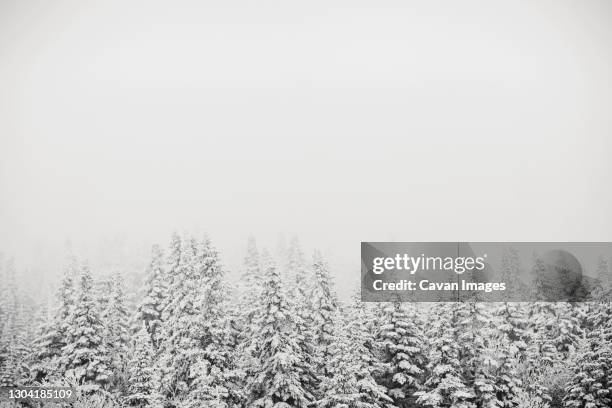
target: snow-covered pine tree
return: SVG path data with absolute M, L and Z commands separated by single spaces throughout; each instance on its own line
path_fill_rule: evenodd
M 104 338 L 105 334 L 105 329 L 99 316 L 93 291 L 93 280 L 88 266 L 84 264 L 81 269 L 77 294 L 75 303 L 67 320 L 66 335 L 66 344 L 62 349 L 62 359 L 66 370 L 71 370 L 79 384 L 86 385 L 92 390 L 98 389 L 108 383 L 112 374 L 111 369 L 111 357 Z
M 313 400 L 313 396 L 303 385 L 310 383 L 313 373 L 301 353 L 301 349 L 295 338 L 295 323 L 291 309 L 282 290 L 280 275 L 273 261 L 264 252 L 263 263 L 265 270 L 261 306 L 255 318 L 258 330 L 254 333 L 251 343 L 251 348 L 256 361 L 254 365 L 249 368 L 249 379 L 248 383 L 249 399 L 247 406 L 269 408 L 306 408 Z
M 388 305 L 386 309 L 385 325 L 381 327 L 380 336 L 384 352 L 384 356 L 382 361 L 385 365 L 386 369 L 381 379 L 381 383 L 387 388 L 390 396 L 396 405 L 403 406 L 413 403 L 416 398 L 414 394 L 421 387 L 426 361 L 426 353 L 420 317 L 416 312 L 414 304 L 405 305 L 399 301 Z
M 16 329 L 19 325 L 19 319 L 16 315 L 7 317 L 4 325 L 0 339 L 0 387 L 12 387 L 21 385 L 22 381 L 22 375 L 26 368 L 25 361 L 27 351 L 24 344 L 25 340 L 20 337 Z
M 318 349 L 315 347 L 317 343 L 315 338 L 316 334 L 317 326 L 313 318 L 315 312 L 313 309 L 314 305 L 310 301 L 310 295 L 313 289 L 311 281 L 306 273 L 307 269 L 304 255 L 297 237 L 293 237 L 290 241 L 286 253 L 286 265 L 285 269 L 287 278 L 288 285 L 285 289 L 288 295 L 288 301 L 293 312 L 295 323 L 295 338 L 308 365 L 313 367 L 317 365 L 316 357 Z M 312 390 L 316 389 L 318 378 L 313 378 L 309 384 L 304 384 L 307 388 Z
M 201 351 L 199 340 L 201 329 L 200 311 L 196 304 L 201 293 L 202 283 L 202 276 L 198 276 L 199 271 L 195 268 L 197 245 L 196 239 L 188 239 L 178 240 L 173 236 L 172 247 L 176 248 L 177 243 L 180 243 L 180 255 L 170 251 L 170 259 L 179 259 L 178 266 L 169 268 L 171 281 L 167 290 L 169 295 L 168 302 L 162 313 L 162 322 L 161 339 L 159 347 L 160 353 L 160 363 L 162 371 L 162 387 L 167 397 L 172 398 L 183 398 L 189 391 L 193 380 L 189 374 Z
M 108 307 L 108 320 L 105 322 L 107 331 L 108 348 L 111 354 L 112 360 L 113 381 L 112 387 L 121 394 L 125 391 L 127 379 L 127 370 L 129 338 L 129 313 L 126 306 L 126 302 L 124 290 L 124 280 L 121 272 L 116 272 L 112 277 L 111 289 Z
M 52 318 L 43 322 L 39 335 L 34 344 L 34 359 L 39 362 L 33 366 L 32 375 L 33 379 L 37 381 L 48 380 L 52 377 L 59 377 L 63 375 L 67 362 L 62 361 L 62 349 L 67 343 L 67 331 L 69 324 L 69 319 L 75 304 L 76 296 L 76 281 L 78 277 L 78 267 L 76 258 L 70 253 L 66 259 L 66 263 L 64 268 L 60 286 L 57 292 L 55 305 L 52 314 Z
M 128 394 L 125 398 L 126 403 L 130 406 L 142 407 L 159 408 L 163 408 L 162 398 L 160 394 L 160 383 L 159 374 L 156 364 L 156 357 L 150 334 L 144 322 L 143 326 L 136 334 L 134 340 L 128 367 L 129 374 L 128 389 Z
M 10 258 L 5 265 L 5 280 L 6 290 L 4 294 L 6 296 L 3 300 L 5 317 L 0 331 L 0 386 L 14 386 L 21 385 L 24 376 L 27 370 L 28 342 L 26 328 L 27 317 L 25 311 L 25 307 L 18 294 L 18 288 L 16 283 L 14 259 Z
M 191 387 L 181 406 L 188 408 L 196 408 L 204 405 L 208 407 L 223 408 L 234 406 L 242 399 L 242 391 L 237 388 L 236 365 L 235 356 L 232 352 L 234 339 L 232 335 L 228 332 L 231 328 L 230 316 L 227 312 L 226 302 L 227 292 L 224 282 L 224 272 L 219 260 L 217 251 L 213 248 L 208 238 L 204 238 L 198 245 L 194 263 L 196 274 L 202 278 L 202 289 L 200 297 L 195 300 L 196 307 L 200 312 L 200 330 L 198 339 L 201 352 L 198 354 L 190 375 L 192 379 Z
M 182 242 L 182 238 L 175 231 L 171 236 L 170 243 L 166 255 L 167 257 L 165 267 L 165 272 L 163 276 L 163 282 L 162 286 L 163 290 L 163 297 L 162 295 L 163 302 L 161 310 L 162 310 L 162 321 L 164 318 L 164 311 L 172 300 L 173 295 L 171 289 L 175 284 L 175 279 L 179 273 L 181 261 L 181 255 L 183 251 L 183 246 L 187 244 Z
M 452 322 L 455 318 L 452 304 L 438 303 L 433 306 L 435 308 L 432 317 L 433 323 L 426 336 L 432 341 L 427 368 L 428 375 L 422 390 L 415 392 L 418 398 L 416 402 L 425 407 L 440 408 L 450 407 L 455 408 L 473 408 L 477 406 L 472 402 L 476 396 L 464 377 L 461 361 L 461 346 L 458 342 L 458 326 Z
M 96 305 L 98 309 L 98 314 L 105 328 L 108 328 L 111 319 L 110 316 L 110 306 L 112 294 L 112 289 L 113 283 L 111 275 L 106 275 L 101 278 L 95 280 L 93 285 L 96 301 Z M 107 335 L 107 342 L 110 343 L 110 331 Z
M 323 379 L 320 387 L 321 396 L 315 405 L 320 408 L 334 408 L 338 407 L 355 408 L 379 408 L 391 406 L 392 400 L 386 393 L 385 387 L 377 384 L 371 374 L 368 358 L 362 358 L 371 352 L 366 349 L 358 322 L 345 319 L 341 313 L 337 313 L 335 320 L 333 341 L 330 346 L 331 358 L 327 363 L 329 375 Z
M 528 313 L 526 304 L 517 302 L 505 302 L 494 305 L 494 323 L 496 330 L 492 330 L 490 339 L 497 365 L 494 371 L 495 377 L 495 387 L 498 407 L 511 408 L 518 406 L 520 397 L 525 394 L 522 388 L 522 379 L 517 368 L 520 363 L 525 364 L 527 357 L 527 350 L 533 336 L 529 328 Z M 509 290 L 507 294 L 511 299 L 525 299 L 528 294 L 520 278 L 523 273 L 518 251 L 513 248 L 508 248 L 504 253 L 502 258 L 501 281 L 506 282 Z
M 574 363 L 574 376 L 570 379 L 570 383 L 566 388 L 566 394 L 563 399 L 564 407 L 569 408 L 600 408 L 612 406 L 612 306 L 608 303 L 601 303 L 591 315 L 593 329 L 588 333 L 586 338 L 580 342 L 576 358 L 571 359 Z
M 290 241 L 287 251 L 286 268 L 291 296 L 295 297 L 296 301 L 302 303 L 307 299 L 310 287 L 307 277 L 307 270 L 303 252 L 297 237 L 293 237 Z
M 319 251 L 315 251 L 313 257 L 312 269 L 314 274 L 314 281 L 312 290 L 310 296 L 310 306 L 312 322 L 313 337 L 316 353 L 318 373 L 322 376 L 326 376 L 325 362 L 329 360 L 330 354 L 329 347 L 333 339 L 333 317 L 335 314 L 338 306 L 336 296 L 332 289 L 332 285 L 327 264 Z
M 7 317 L 5 301 L 8 297 L 7 293 L 8 289 L 6 285 L 7 281 L 4 268 L 5 264 L 5 256 L 3 252 L 0 252 L 0 336 L 2 333 L 2 328 L 4 325 Z
M 243 310 L 242 315 L 243 319 L 240 323 L 242 328 L 243 335 L 243 339 L 248 339 L 252 330 L 252 320 L 259 306 L 259 302 L 261 297 L 262 285 L 262 280 L 259 255 L 255 238 L 250 236 L 247 243 L 246 255 L 244 259 L 244 268 L 241 277 L 239 288 L 239 297 L 238 302 Z
M 492 316 L 492 308 L 489 303 L 470 302 L 455 304 L 458 333 L 458 341 L 461 346 L 461 362 L 466 380 L 472 385 L 475 397 L 474 401 L 477 407 L 482 408 L 492 407 L 499 403 L 496 394 L 496 381 L 494 372 L 500 367 L 491 344 L 493 327 Z
M 370 375 L 377 379 L 383 371 L 384 364 L 380 361 L 378 352 L 385 347 L 380 343 L 381 339 L 377 336 L 381 319 L 378 318 L 373 307 L 369 303 L 361 301 L 360 293 L 357 289 L 352 295 L 347 313 L 349 325 L 350 333 L 354 338 L 357 345 L 355 347 L 364 351 L 358 354 L 359 356 L 369 368 Z
M 139 323 L 143 322 L 150 336 L 154 347 L 157 348 L 159 341 L 159 334 L 163 307 L 165 303 L 165 272 L 162 249 L 157 245 L 153 245 L 151 252 L 151 260 L 148 268 L 145 286 L 145 292 L 144 297 L 137 309 L 136 320 Z

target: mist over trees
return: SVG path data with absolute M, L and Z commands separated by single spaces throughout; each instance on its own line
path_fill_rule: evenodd
M 334 273 L 318 251 L 308 257 L 294 238 L 275 255 L 258 247 L 254 237 L 248 240 L 238 281 L 229 279 L 221 257 L 208 238 L 173 235 L 166 246 L 153 246 L 144 279 L 137 286 L 119 272 L 105 277 L 94 274 L 86 260 L 68 253 L 57 291 L 51 303 L 28 296 L 16 278 L 16 262 L 3 256 L 0 260 L 0 386 L 42 385 L 71 386 L 78 390 L 78 401 L 57 406 L 90 407 L 217 408 L 259 407 L 266 408 L 408 408 L 412 407 L 499 408 L 595 408 L 612 406 L 612 304 L 600 302 L 564 303 L 362 303 L 357 295 L 341 300 L 334 289 Z M 507 280 L 523 268 L 515 252 L 508 250 L 500 267 Z M 595 296 L 610 291 L 609 260 L 601 257 L 596 272 L 602 284 Z

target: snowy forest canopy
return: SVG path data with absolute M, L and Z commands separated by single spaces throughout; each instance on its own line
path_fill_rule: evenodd
M 90 407 L 223 408 L 238 407 L 352 408 L 431 407 L 478 408 L 612 407 L 612 304 L 603 302 L 570 303 L 362 303 L 356 293 L 350 300 L 341 301 L 334 290 L 333 273 L 319 252 L 306 258 L 295 238 L 280 257 L 258 249 L 254 239 L 249 239 L 239 282 L 230 283 L 218 254 L 209 240 L 174 234 L 166 247 L 153 246 L 145 281 L 134 298 L 120 273 L 96 280 L 86 261 L 69 253 L 54 302 L 48 304 L 28 297 L 16 279 L 14 260 L 2 259 L 0 269 L 0 386 L 42 385 L 71 386 L 78 390 L 78 401 L 58 406 Z M 596 273 L 602 284 L 602 295 L 611 289 L 609 260 L 601 257 Z M 508 250 L 502 266 L 509 276 L 523 269 L 515 252 Z

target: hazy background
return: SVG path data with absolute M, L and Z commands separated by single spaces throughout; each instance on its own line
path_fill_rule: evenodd
M 165 245 L 170 231 L 208 231 L 231 268 L 240 263 L 247 235 L 254 234 L 262 244 L 276 246 L 280 236 L 298 235 L 307 248 L 319 247 L 328 253 L 339 275 L 359 274 L 359 241 L 390 240 L 419 241 L 611 241 L 612 233 L 612 2 L 608 1 L 289 1 L 66 1 L 0 0 L 0 250 L 15 255 L 21 266 L 45 271 L 52 268 L 68 240 L 98 263 L 145 254 L 153 241 Z

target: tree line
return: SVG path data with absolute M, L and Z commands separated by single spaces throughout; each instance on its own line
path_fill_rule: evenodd
M 173 235 L 165 249 L 154 245 L 139 299 L 134 303 L 128 301 L 122 274 L 95 280 L 88 264 L 68 256 L 54 304 L 44 305 L 23 295 L 15 278 L 14 261 L 0 260 L 0 386 L 39 385 L 75 386 L 79 393 L 78 402 L 57 406 L 187 408 L 273 407 L 284 408 L 408 408 L 412 407 L 499 408 L 612 407 L 612 304 L 604 302 L 560 303 L 363 303 L 356 294 L 348 302 L 339 300 L 327 262 L 318 251 L 308 260 L 295 238 L 279 260 L 257 247 L 254 238 L 249 239 L 239 283 L 229 282 L 217 251 L 208 238 Z M 515 251 L 509 248 L 502 261 L 502 272 L 509 279 L 523 268 Z M 610 290 L 608 261 L 602 257 L 598 267 L 601 284 L 600 294 Z

